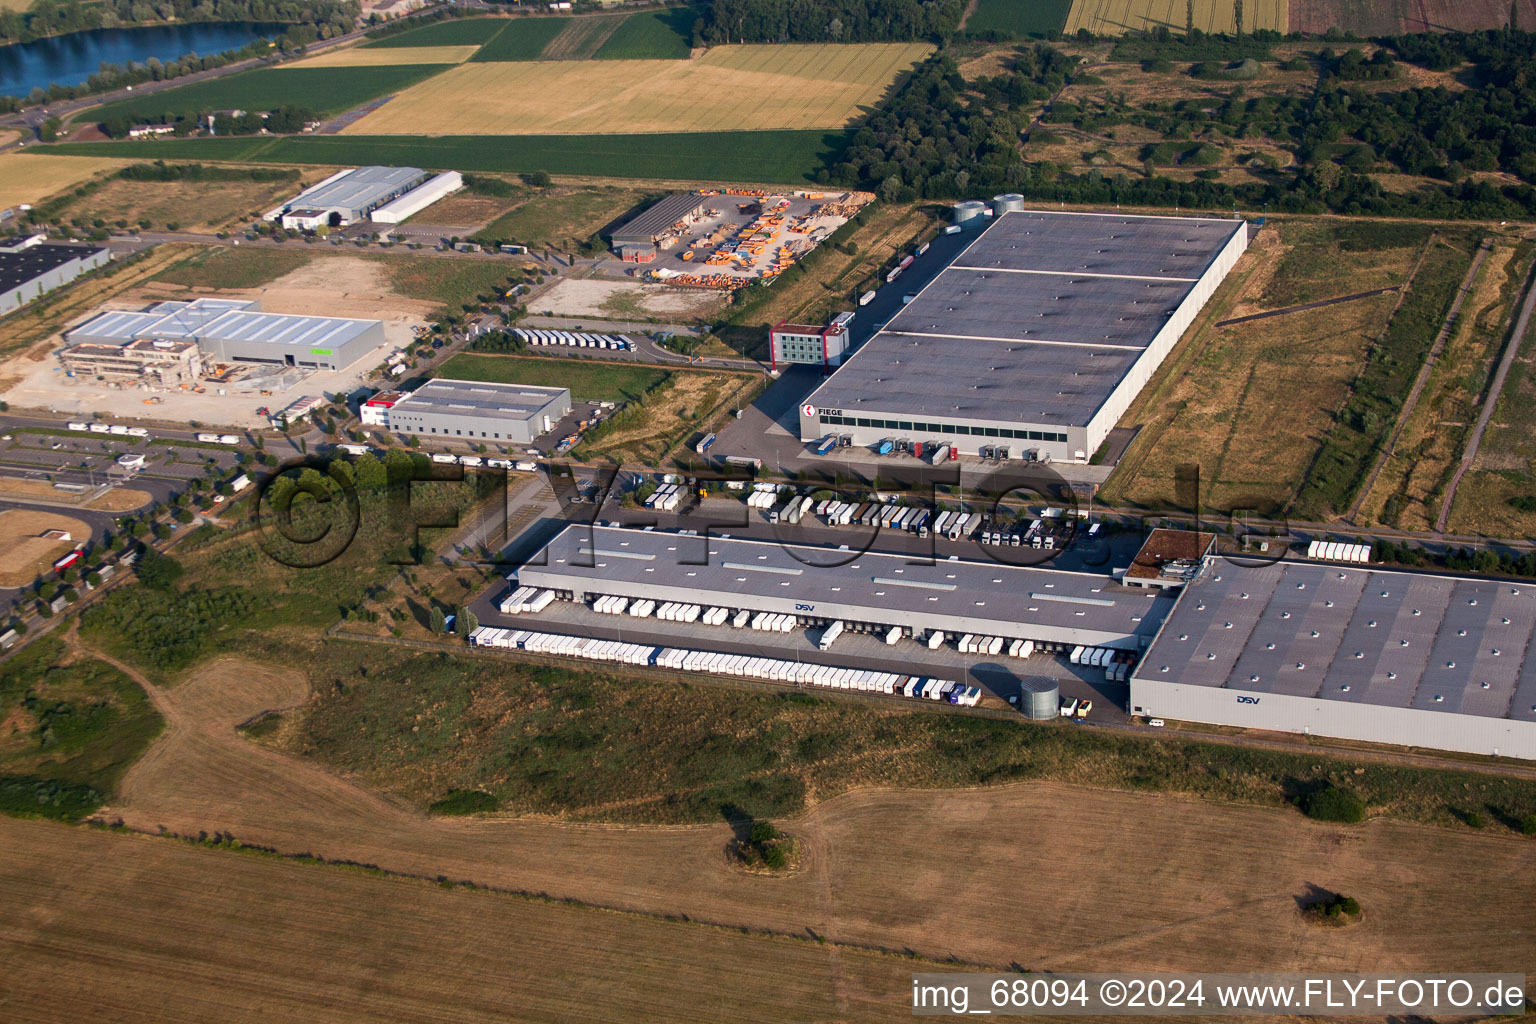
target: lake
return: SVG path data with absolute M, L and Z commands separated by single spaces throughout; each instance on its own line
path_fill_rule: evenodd
M 257 39 L 279 34 L 288 26 L 268 23 L 232 22 L 228 23 L 206 23 L 85 31 L 26 43 L 0 47 L 0 95 L 26 96 L 35 88 L 46 88 L 53 83 L 73 85 L 86 81 L 105 62 L 121 66 L 131 62 L 142 63 L 153 57 L 167 62 L 194 52 L 201 57 L 240 48 Z

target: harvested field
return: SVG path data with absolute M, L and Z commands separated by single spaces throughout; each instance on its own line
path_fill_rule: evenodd
M 267 709 L 305 700 L 309 684 L 295 671 L 226 659 L 204 666 L 174 689 L 149 688 L 170 727 L 124 780 L 121 800 L 102 813 L 137 828 L 228 832 L 243 841 L 435 878 L 440 875 L 645 913 L 686 914 L 691 920 L 802 934 L 808 928 L 834 942 L 874 945 L 997 967 L 1092 969 L 1111 956 L 1119 970 L 1316 970 L 1346 962 L 1356 971 L 1469 970 L 1495 963 L 1515 972 L 1536 970 L 1536 923 L 1520 898 L 1536 865 L 1536 845 L 1502 828 L 1475 832 L 1380 820 L 1352 828 L 1311 822 L 1286 809 L 1217 805 L 1167 794 L 1114 792 L 1053 783 L 1026 783 L 975 790 L 915 792 L 867 790 L 831 799 L 784 826 L 805 843 L 805 870 L 779 880 L 743 876 L 720 852 L 732 833 L 724 824 L 658 829 L 589 827 L 531 820 L 429 819 L 322 768 L 238 738 L 234 727 Z M 1317 885 L 1351 893 L 1368 909 L 1361 927 L 1318 931 L 1299 918 L 1296 901 Z M 288 906 L 316 906 L 297 875 L 253 906 L 235 898 L 242 921 L 258 920 L 273 905 L 285 929 L 296 925 Z M 932 865 L 935 848 L 964 863 L 992 865 L 963 887 Z M 174 900 L 202 899 L 223 885 L 172 886 Z M 179 912 L 145 917 L 184 930 L 202 917 Z M 210 869 L 237 878 L 246 861 L 228 858 Z M 389 942 L 416 930 L 384 924 L 378 938 Z M 116 927 L 117 914 L 88 914 L 95 927 Z M 493 904 L 479 901 L 467 912 L 480 922 Z M 33 878 L 44 867 L 28 864 L 9 878 Z M 100 889 L 115 894 L 154 889 L 106 884 Z M 352 958 L 331 954 L 307 963 L 345 964 Z M 1038 875 L 1037 887 L 1016 884 L 1025 869 Z M 335 891 L 357 875 L 317 882 Z M 86 833 L 58 833 L 61 850 Z M 433 968 L 457 961 L 434 948 Z M 0 822 L 0 835 L 14 836 L 22 826 Z M 65 872 L 65 878 L 98 878 L 97 872 Z M 143 969 L 138 985 L 163 975 Z
M 634 132 L 692 132 L 734 129 L 801 129 L 842 127 L 880 99 L 897 77 L 932 50 L 925 44 L 788 44 L 717 47 L 693 61 L 645 61 L 470 63 L 453 68 L 396 96 L 392 101 L 343 130 L 343 135 L 441 134 L 449 135 L 600 134 Z M 546 101 L 552 94 L 563 98 L 559 105 Z
M 1340 305 L 1220 328 L 1213 322 L 1310 302 L 1340 294 L 1340 280 L 1347 280 L 1349 293 L 1404 283 L 1428 234 L 1428 228 L 1389 230 L 1366 225 L 1362 238 L 1334 234 L 1357 230 L 1292 220 L 1262 231 L 1217 294 L 1123 419 L 1122 424 L 1143 429 L 1106 486 L 1113 500 L 1146 507 L 1186 507 L 1190 495 L 1179 493 L 1175 478 L 1189 465 L 1199 466 L 1202 505 L 1208 508 L 1272 511 L 1285 507 L 1305 479 L 1359 373 L 1372 342 L 1382 331 L 1398 299 L 1392 292 Z
M 434 46 L 392 47 L 383 48 L 355 47 L 338 49 L 298 61 L 285 66 L 298 69 L 311 68 L 410 65 L 453 64 L 461 63 L 474 56 L 479 49 L 479 45 L 439 45 Z
M 627 14 L 597 17 L 593 16 L 567 19 L 560 32 L 551 39 L 540 54 L 540 60 L 587 60 L 595 57 L 598 51 L 628 18 Z
M 0 912 L 10 922 L 0 941 L 10 971 L 7 1005 L 12 1021 L 99 1020 L 173 1022 L 331 1022 L 396 1019 L 503 1023 L 513 1011 L 521 1022 L 615 1021 L 653 1019 L 704 1024 L 782 1020 L 878 1021 L 900 1011 L 914 965 L 902 958 L 822 947 L 805 936 L 790 940 L 486 892 L 446 891 L 429 882 L 378 877 L 340 868 L 309 866 L 178 842 L 40 823 L 0 819 Z
M 1149 32 L 1159 26 L 1183 34 L 1187 23 L 1186 4 L 1176 0 L 1073 0 L 1064 31 L 1064 35 L 1072 35 L 1084 29 L 1097 36 L 1114 36 L 1129 32 Z M 1290 17 L 1288 8 L 1293 0 L 1244 0 L 1244 30 L 1249 32 L 1262 29 L 1284 33 L 1289 30 Z M 1233 33 L 1236 29 L 1234 4 L 1223 0 L 1193 0 L 1194 27 L 1206 33 Z
M 1473 31 L 1503 27 L 1508 21 L 1510 5 L 1502 0 L 1289 0 L 1289 31 L 1321 35 L 1333 27 L 1365 38 L 1431 31 Z M 1521 27 L 1536 24 L 1536 0 L 1518 0 Z
M 54 561 L 80 542 L 88 540 L 93 533 L 87 524 L 57 513 L 28 509 L 0 510 L 0 537 L 6 538 L 6 546 L 0 552 L 0 587 L 13 588 L 28 585 L 39 575 L 48 571 Z M 63 530 L 72 536 L 69 541 L 47 539 L 41 534 L 53 530 Z M 0 495 L 8 490 L 8 480 L 0 479 Z
M 47 153 L 29 152 L 0 152 L 0 208 L 13 207 L 21 203 L 35 204 L 47 197 L 102 174 L 119 169 L 127 164 L 126 160 L 92 157 L 61 156 Z

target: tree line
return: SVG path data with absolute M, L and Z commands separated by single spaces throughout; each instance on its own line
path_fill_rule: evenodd
M 757 42 L 852 42 L 907 41 L 949 36 L 957 30 L 966 6 L 964 0 L 714 0 L 708 5 L 697 29 L 700 41 L 708 45 Z
M 323 32 L 322 38 L 350 30 L 361 10 L 357 0 L 158 0 L 103 0 L 96 2 L 37 0 L 29 10 L 0 9 L 0 43 L 28 42 L 49 36 L 105 28 L 164 23 L 251 21 L 310 25 Z

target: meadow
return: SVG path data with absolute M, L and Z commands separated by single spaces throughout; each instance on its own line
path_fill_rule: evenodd
M 692 27 L 699 14 L 698 9 L 687 7 L 673 7 L 658 11 L 634 14 L 625 20 L 594 53 L 596 59 L 684 59 L 689 58 Z
M 927 44 L 790 44 L 782 46 L 721 46 L 692 61 L 648 61 L 469 63 L 455 67 L 402 92 L 343 131 L 350 135 L 407 134 L 564 134 L 832 128 L 844 126 L 881 98 L 897 77 L 930 52 Z M 561 96 L 560 104 L 548 103 L 549 96 Z
M 1011 37 L 1044 36 L 1062 31 L 1073 6 L 1073 0 L 977 0 L 974 8 L 962 27 L 967 33 L 998 32 Z
M 164 92 L 119 100 L 91 110 L 85 115 L 99 123 L 118 117 L 137 120 L 182 115 L 195 115 L 203 111 L 233 109 L 265 111 L 287 105 L 312 109 L 324 115 L 343 112 L 378 97 L 405 88 L 442 71 L 442 65 L 407 65 L 374 67 L 273 68 L 250 71 L 170 89 Z
M 669 370 L 611 361 L 543 358 L 460 353 L 443 364 L 438 375 L 448 378 L 542 386 L 568 387 L 576 400 L 625 402 L 638 398 L 668 378 Z
M 475 61 L 490 62 L 530 61 L 539 59 L 547 46 L 576 19 L 553 17 L 540 17 L 529 19 L 521 19 L 505 24 L 503 29 L 485 43 L 475 57 Z
M 324 165 L 394 164 L 437 169 L 508 173 L 544 170 L 552 174 L 682 181 L 805 184 L 826 161 L 837 159 L 849 141 L 849 133 L 812 130 L 591 135 L 409 137 L 344 135 L 170 140 L 155 142 L 68 143 L 28 152 L 111 157 Z
M 455 46 L 478 46 L 489 42 L 509 24 L 507 20 L 499 18 L 469 18 L 445 20 L 419 28 L 400 32 L 362 44 L 361 49 L 380 49 Z
M 639 204 L 648 195 L 643 190 L 613 186 L 554 186 L 526 200 L 489 224 L 476 236 L 491 240 L 509 239 L 535 247 L 551 246 L 569 250 L 591 241 L 600 230 Z
M 1184 33 L 1187 21 L 1186 4 L 1180 0 L 1073 0 L 1063 33 L 1070 36 L 1084 29 L 1097 36 L 1114 36 L 1129 32 L 1147 32 L 1160 26 L 1176 33 Z M 1244 0 L 1244 31 L 1269 30 L 1284 33 L 1289 30 L 1289 0 Z M 1236 29 L 1234 3 L 1229 0 L 1193 0 L 1194 27 L 1206 33 L 1233 33 Z
M 210 289 L 219 290 L 255 288 L 269 283 L 309 263 L 313 254 L 298 247 L 277 249 L 211 247 L 201 249 L 187 259 L 159 273 L 154 280 L 195 289 Z

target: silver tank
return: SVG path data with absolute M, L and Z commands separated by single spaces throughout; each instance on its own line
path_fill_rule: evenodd
M 1051 720 L 1059 717 L 1059 688 L 1056 680 L 1041 676 L 1028 676 L 1021 681 L 1021 705 L 1020 709 L 1027 718 L 1040 721 Z
M 992 208 L 995 215 L 1000 215 L 1010 212 L 1020 212 L 1026 210 L 1025 197 L 1016 193 L 1007 193 L 994 196 L 992 200 Z
M 969 226 L 976 226 L 985 218 L 987 210 L 987 204 L 977 200 L 959 202 L 954 206 L 953 221 L 956 225 Z

